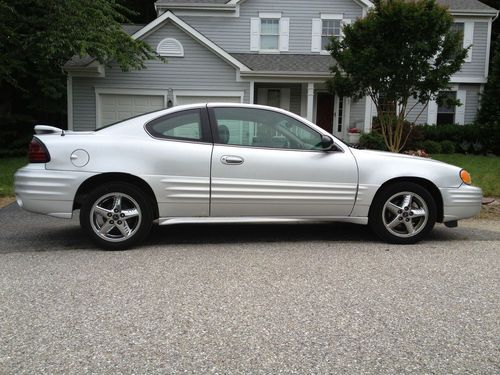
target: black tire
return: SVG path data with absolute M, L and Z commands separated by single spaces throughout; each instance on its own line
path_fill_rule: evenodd
M 381 189 L 376 195 L 371 206 L 369 216 L 369 225 L 374 234 L 384 241 L 395 244 L 413 244 L 422 240 L 434 227 L 437 217 L 437 208 L 435 200 L 429 192 L 425 188 L 418 184 L 410 182 L 397 182 Z M 406 204 L 406 197 L 412 197 L 410 206 Z M 427 212 L 425 216 L 420 216 L 423 212 Z
M 151 199 L 139 188 L 132 184 L 124 182 L 114 182 L 105 184 L 90 192 L 82 203 L 80 214 L 80 225 L 94 242 L 100 247 L 109 250 L 125 250 L 138 244 L 149 234 L 153 220 L 153 211 Z M 114 202 L 121 202 L 119 206 Z M 97 232 L 101 229 L 102 233 Z

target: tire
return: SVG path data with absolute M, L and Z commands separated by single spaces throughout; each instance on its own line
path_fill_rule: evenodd
M 369 225 L 376 236 L 387 242 L 395 244 L 413 244 L 418 242 L 424 238 L 434 227 L 437 217 L 437 206 L 431 194 L 423 186 L 410 182 L 398 182 L 382 188 L 376 195 L 371 205 L 369 216 Z
M 153 220 L 153 214 L 152 203 L 148 196 L 139 188 L 132 184 L 124 182 L 120 183 L 114 183 L 105 184 L 91 191 L 82 204 L 80 212 L 80 224 L 90 237 L 99 247 L 110 250 L 125 250 L 138 244 L 149 234 Z

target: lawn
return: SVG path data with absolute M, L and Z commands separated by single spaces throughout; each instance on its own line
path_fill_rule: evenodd
M 453 154 L 439 154 L 433 155 L 433 159 L 439 160 L 451 164 L 467 169 L 471 173 L 474 185 L 480 186 L 483 190 L 485 196 L 493 196 L 500 197 L 500 157 L 490 157 L 473 155 Z M 14 195 L 13 184 L 13 175 L 16 170 L 27 163 L 26 157 L 19 157 L 17 158 L 4 158 L 0 159 L 0 196 L 10 196 Z
M 28 162 L 26 157 L 18 157 L 14 158 L 0 158 L 0 196 L 14 196 L 13 176 L 16 170 L 23 166 L 27 164 Z
M 432 156 L 433 159 L 442 161 L 454 165 L 467 169 L 471 173 L 472 179 L 472 184 L 482 188 L 484 196 L 491 196 L 500 197 L 500 157 L 494 157 L 473 155 L 453 154 L 437 154 Z

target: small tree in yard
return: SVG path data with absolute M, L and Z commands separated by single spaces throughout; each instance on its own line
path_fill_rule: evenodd
M 495 49 L 488 81 L 485 86 L 484 91 L 481 96 L 481 106 L 478 113 L 477 122 L 481 124 L 496 125 L 500 125 L 500 35 L 495 42 Z
M 396 0 L 384 0 L 375 2 L 375 7 L 368 12 L 367 16 L 343 28 L 344 39 L 332 39 L 330 47 L 331 54 L 337 63 L 331 68 L 332 76 L 328 83 L 331 90 L 341 96 L 349 96 L 359 99 L 367 95 L 372 99 L 376 107 L 382 135 L 389 150 L 395 152 L 401 151 L 411 130 L 404 132 L 406 119 L 421 103 L 424 109 L 420 109 L 416 117 L 420 116 L 430 99 L 438 99 L 439 91 L 444 90 L 448 87 L 450 76 L 459 70 L 467 54 L 467 49 L 462 49 L 462 34 L 450 30 L 453 20 L 450 14 L 433 0 L 418 0 L 414 1 Z M 409 105 L 410 99 L 414 99 L 416 103 Z

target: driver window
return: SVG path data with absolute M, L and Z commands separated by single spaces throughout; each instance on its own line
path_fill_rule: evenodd
M 248 108 L 229 108 L 214 108 L 214 112 L 217 125 L 220 144 L 225 144 L 242 146 L 271 148 L 294 149 L 317 150 L 321 150 L 321 135 L 317 132 L 301 122 L 293 118 L 283 114 L 267 110 Z

